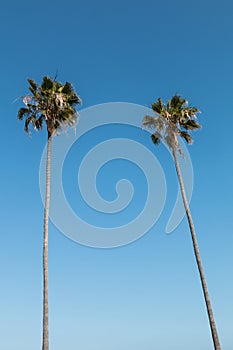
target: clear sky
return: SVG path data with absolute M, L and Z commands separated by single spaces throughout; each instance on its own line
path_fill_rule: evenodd
M 27 93 L 27 77 L 39 81 L 44 74 L 54 76 L 58 70 L 58 80 L 72 82 L 83 101 L 82 108 L 110 102 L 129 102 L 147 107 L 160 96 L 165 100 L 175 93 L 179 93 L 201 109 L 200 122 L 204 128 L 194 135 L 195 143 L 189 149 L 194 171 L 194 189 L 191 205 L 211 299 L 223 350 L 233 349 L 233 303 L 232 256 L 233 238 L 233 190 L 232 117 L 233 45 L 232 2 L 224 0 L 220 2 L 172 0 L 154 1 L 150 0 L 102 1 L 87 0 L 59 2 L 45 1 L 35 2 L 23 0 L 19 2 L 9 1 L 1 5 L 0 19 L 1 53 L 1 97 L 0 112 L 2 119 L 1 152 L 1 251 L 0 255 L 1 277 L 1 342 L 1 350 L 41 350 L 42 282 L 41 267 L 43 206 L 40 195 L 39 180 L 39 166 L 46 139 L 46 132 L 34 133 L 30 139 L 23 133 L 23 124 L 15 120 L 20 103 L 14 100 Z M 139 213 L 146 199 L 147 183 L 142 172 L 134 163 L 118 159 L 105 165 L 97 176 L 97 189 L 107 201 L 115 198 L 115 183 L 122 178 L 128 178 L 136 190 L 128 211 L 113 214 L 96 213 L 83 202 L 77 188 L 77 170 L 82 158 L 98 143 L 111 138 L 129 138 L 142 144 L 155 154 L 160 162 L 166 176 L 167 194 L 164 210 L 156 224 L 142 237 L 133 243 L 119 248 L 99 249 L 83 246 L 65 237 L 54 225 L 50 224 L 49 276 L 50 280 L 50 334 L 51 350 L 142 350 L 212 350 L 212 344 L 205 307 L 192 249 L 188 226 L 185 218 L 172 234 L 166 234 L 165 229 L 177 195 L 177 181 L 171 157 L 163 146 L 155 149 L 146 133 L 132 126 L 121 125 L 98 128 L 82 136 L 72 149 L 64 165 L 64 186 L 67 197 L 73 208 L 85 221 L 99 225 L 112 226 L 126 223 Z

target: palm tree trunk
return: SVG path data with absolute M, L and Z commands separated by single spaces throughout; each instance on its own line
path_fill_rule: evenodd
M 188 202 L 186 196 L 184 185 L 179 165 L 177 153 L 176 149 L 172 150 L 177 174 L 180 186 L 183 201 L 188 221 L 193 245 L 194 252 L 198 268 L 202 286 L 205 301 L 211 330 L 214 347 L 215 350 L 221 350 L 221 348 L 219 340 L 216 326 L 212 309 L 209 295 L 205 278 L 199 250 L 195 231 L 193 222 L 190 211 Z
M 43 341 L 42 350 L 49 350 L 49 343 L 48 320 L 48 223 L 49 217 L 50 195 L 50 169 L 51 157 L 52 139 L 52 135 L 48 132 L 47 146 L 47 150 L 46 173 L 46 194 L 45 198 L 44 221 L 44 230 L 43 253 Z

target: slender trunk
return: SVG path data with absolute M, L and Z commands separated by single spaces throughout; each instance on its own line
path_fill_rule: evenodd
M 172 152 L 174 158 L 176 170 L 178 177 L 179 182 L 183 201 L 188 221 L 193 245 L 194 252 L 198 268 L 202 286 L 204 297 L 208 315 L 212 336 L 213 341 L 215 350 L 221 350 L 221 348 L 219 340 L 216 326 L 212 309 L 209 295 L 205 278 L 199 250 L 193 222 L 190 211 L 188 202 L 186 196 L 185 190 L 181 173 L 179 165 L 177 153 L 174 148 Z
M 44 220 L 44 230 L 43 253 L 43 339 L 42 350 L 49 350 L 49 343 L 48 320 L 48 225 L 49 217 L 50 195 L 50 167 L 51 157 L 52 139 L 52 135 L 48 131 L 47 149 L 46 172 L 46 193 L 45 197 Z

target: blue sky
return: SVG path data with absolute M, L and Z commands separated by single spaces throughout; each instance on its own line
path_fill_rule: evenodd
M 194 135 L 195 143 L 189 149 L 194 170 L 194 189 L 191 206 L 210 293 L 223 350 L 233 349 L 232 323 L 233 303 L 232 259 L 233 230 L 232 207 L 233 188 L 232 129 L 232 101 L 233 55 L 232 16 L 233 4 L 229 1 L 213 2 L 208 0 L 191 2 L 183 1 L 88 1 L 44 2 L 34 3 L 27 1 L 1 4 L 0 24 L 1 46 L 1 96 L 0 113 L 2 117 L 1 154 L 1 246 L 0 262 L 2 280 L 1 295 L 1 348 L 5 350 L 41 349 L 41 326 L 42 284 L 41 269 L 43 208 L 39 186 L 39 168 L 41 156 L 46 142 L 46 132 L 36 133 L 30 138 L 24 134 L 22 123 L 16 121 L 20 101 L 14 102 L 16 98 L 27 93 L 27 77 L 39 81 L 44 74 L 54 76 L 58 70 L 58 80 L 72 82 L 83 101 L 82 108 L 109 102 L 131 102 L 148 107 L 159 96 L 165 99 L 178 92 L 203 111 L 199 118 L 203 129 Z M 177 194 L 177 181 L 172 160 L 163 146 L 155 150 L 146 134 L 127 126 L 115 128 L 110 126 L 85 134 L 72 151 L 77 153 L 80 145 L 82 156 L 101 140 L 113 137 L 128 137 L 139 142 L 156 154 L 165 172 L 168 191 L 164 211 L 155 226 L 139 240 L 124 247 L 106 250 L 86 247 L 73 242 L 59 232 L 55 226 L 50 225 L 50 333 L 51 349 L 116 350 L 144 349 L 173 350 L 196 349 L 209 350 L 213 348 L 201 289 L 193 254 L 186 220 L 169 236 L 164 231 Z M 124 161 L 117 160 L 103 168 L 97 180 L 98 191 L 107 199 L 114 199 L 115 182 L 122 177 L 130 178 L 136 189 L 129 216 L 137 215 L 145 200 L 146 182 L 141 172 L 132 164 L 125 165 Z M 80 207 L 76 178 L 77 164 L 72 169 L 72 152 L 64 167 L 64 186 L 74 209 L 79 210 L 86 220 L 101 220 L 101 216 L 91 214 L 88 208 Z M 71 182 L 67 181 L 66 171 L 71 172 Z M 106 214 L 107 223 L 111 221 Z M 118 220 L 127 220 L 126 216 Z

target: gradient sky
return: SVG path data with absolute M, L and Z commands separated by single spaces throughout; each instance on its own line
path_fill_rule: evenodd
M 1 96 L 0 113 L 3 119 L 1 141 L 1 251 L 0 255 L 1 277 L 1 350 L 41 350 L 42 282 L 41 272 L 43 207 L 39 187 L 39 164 L 46 141 L 46 132 L 34 133 L 30 139 L 23 133 L 23 124 L 16 120 L 17 111 L 21 104 L 16 98 L 27 93 L 27 78 L 32 78 L 39 82 L 44 74 L 54 76 L 58 71 L 58 80 L 72 82 L 83 101 L 82 108 L 108 102 L 130 102 L 147 106 L 160 96 L 165 100 L 175 93 L 179 93 L 201 109 L 200 122 L 204 128 L 194 135 L 194 145 L 189 148 L 195 175 L 194 190 L 191 205 L 211 299 L 223 350 L 233 349 L 233 300 L 232 266 L 233 228 L 232 203 L 233 191 L 232 120 L 233 42 L 232 1 L 159 1 L 145 0 L 93 1 L 89 0 L 58 2 L 45 1 L 35 2 L 24 1 L 1 4 L 0 22 L 1 48 Z M 82 156 L 101 140 L 113 137 L 130 137 L 155 152 L 166 174 L 168 192 L 164 210 L 158 222 L 148 233 L 135 242 L 124 247 L 104 250 L 86 247 L 71 241 L 50 224 L 50 295 L 50 334 L 51 350 L 155 350 L 213 350 L 205 307 L 186 220 L 171 234 L 164 233 L 177 193 L 177 181 L 172 160 L 163 146 L 155 149 L 149 139 L 129 126 L 112 129 L 101 128 L 83 136 L 80 143 Z M 139 169 L 130 163 L 127 167 L 123 161 L 118 160 L 107 165 L 102 171 L 103 179 L 97 181 L 98 191 L 107 199 L 114 199 L 115 180 L 122 177 L 129 178 L 135 186 L 134 206 L 129 214 L 132 220 L 133 208 L 136 216 L 145 201 L 146 182 Z M 67 196 L 74 205 L 82 202 L 77 193 L 76 170 L 68 158 L 65 169 L 71 172 L 71 182 L 64 180 Z M 101 217 L 95 213 L 95 217 L 85 207 L 78 209 L 86 220 L 97 220 Z M 73 151 L 78 153 L 79 144 Z

